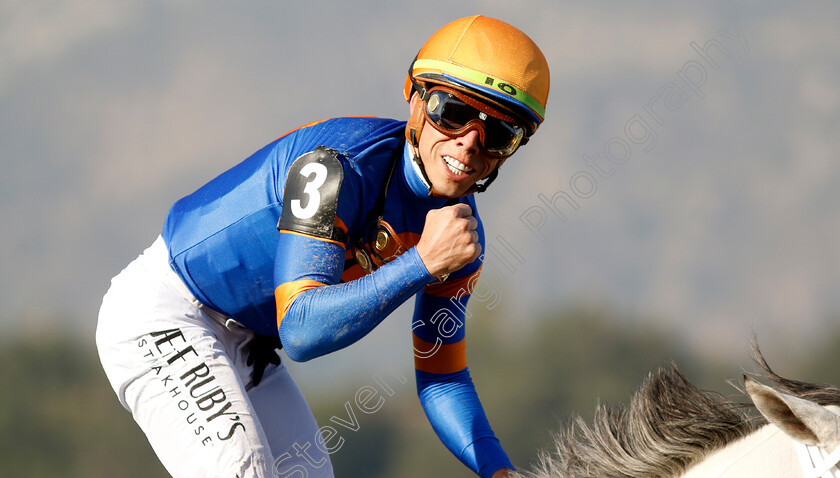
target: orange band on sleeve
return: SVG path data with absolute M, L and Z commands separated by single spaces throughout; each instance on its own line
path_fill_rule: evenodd
M 311 280 L 299 280 L 289 282 L 282 284 L 275 289 L 275 295 L 277 310 L 277 327 L 279 328 L 283 318 L 287 312 L 295 298 L 303 292 L 307 290 L 326 285 L 320 282 Z
M 472 274 L 468 276 L 443 282 L 436 282 L 429 285 L 425 286 L 424 290 L 431 295 L 439 297 L 458 297 L 466 293 L 471 294 L 476 284 L 481 271 L 481 267 Z M 458 291 L 465 291 L 460 293 Z
M 418 370 L 431 373 L 442 374 L 454 373 L 463 370 L 467 367 L 465 348 L 465 340 L 451 344 L 440 345 L 438 350 L 430 356 L 425 358 L 418 356 L 415 352 L 415 368 Z M 426 351 L 433 350 L 436 345 L 425 341 L 413 334 L 413 341 L 415 350 L 422 351 Z

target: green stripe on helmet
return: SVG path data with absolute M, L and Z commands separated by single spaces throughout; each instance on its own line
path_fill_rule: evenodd
M 528 94 L 509 84 L 501 82 L 494 78 L 483 73 L 444 61 L 428 59 L 417 59 L 414 63 L 414 68 L 425 68 L 436 69 L 456 76 L 499 92 L 519 102 L 534 111 L 541 119 L 545 117 L 545 109 L 538 101 Z

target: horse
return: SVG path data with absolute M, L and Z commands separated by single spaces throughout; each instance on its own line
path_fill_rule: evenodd
M 752 348 L 761 372 L 743 378 L 743 387 L 736 387 L 751 399 L 752 404 L 729 401 L 719 394 L 701 390 L 689 382 L 673 362 L 648 374 L 631 398 L 629 405 L 597 405 L 592 426 L 578 416 L 573 417 L 566 429 L 554 434 L 554 452 L 542 451 L 535 469 L 520 476 L 530 478 L 728 478 L 760 477 L 765 478 L 840 478 L 840 388 L 788 379 L 778 375 L 769 367 L 757 345 Z M 772 382 L 772 386 L 762 384 L 757 378 Z

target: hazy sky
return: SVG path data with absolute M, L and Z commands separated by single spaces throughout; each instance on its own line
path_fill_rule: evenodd
M 751 328 L 764 335 L 789 333 L 801 325 L 814 336 L 840 316 L 840 258 L 834 249 L 840 241 L 840 187 L 840 4 L 834 1 L 777 2 L 632 2 L 489 1 L 349 2 L 80 0 L 31 2 L 4 0 L 0 2 L 0 150 L 4 169 L 0 183 L 0 216 L 4 225 L 0 261 L 0 316 L 5 330 L 40 327 L 56 319 L 91 336 L 100 300 L 111 278 L 158 235 L 169 205 L 286 131 L 312 120 L 341 115 L 404 116 L 407 110 L 401 91 L 408 64 L 425 39 L 449 20 L 476 13 L 502 18 L 525 31 L 544 49 L 553 73 L 546 123 L 528 146 L 506 163 L 499 180 L 478 200 L 491 245 L 515 266 L 515 271 L 488 272 L 486 283 L 504 292 L 498 309 L 520 322 L 553 305 L 590 304 L 662 321 L 693 341 L 746 344 Z M 396 318 L 377 337 L 407 336 L 407 321 Z M 488 264 L 505 271 L 500 257 L 490 256 Z

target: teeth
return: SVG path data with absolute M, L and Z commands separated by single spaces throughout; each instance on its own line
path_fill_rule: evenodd
M 458 175 L 464 174 L 468 174 L 474 171 L 473 169 L 469 167 L 457 160 L 444 154 L 443 158 L 451 172 Z

